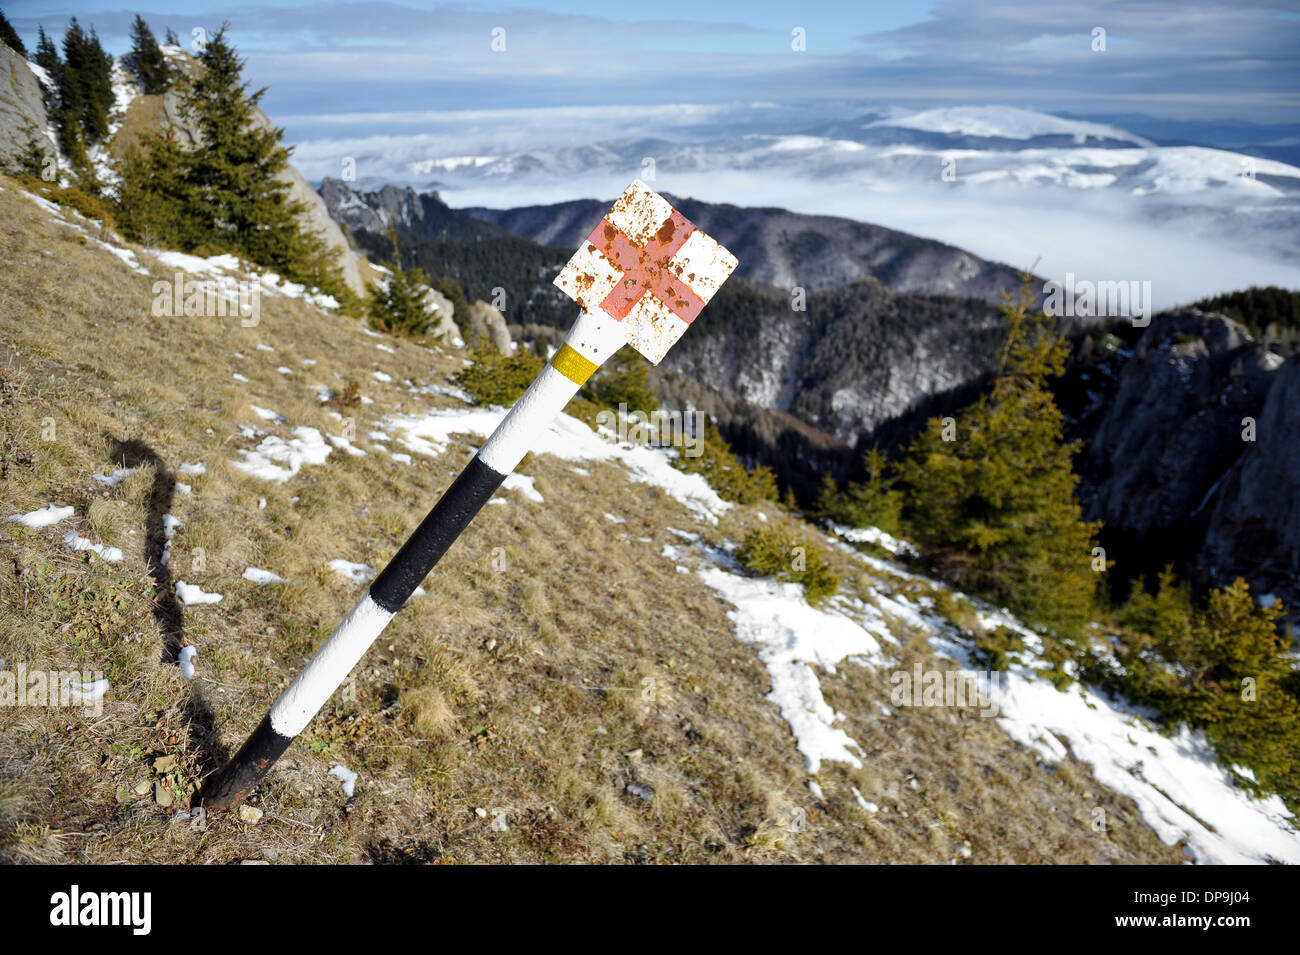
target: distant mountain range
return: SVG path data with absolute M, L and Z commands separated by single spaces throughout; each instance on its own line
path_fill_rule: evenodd
M 1062 117 L 1079 120 L 1115 123 L 1140 133 L 1162 146 L 1178 146 L 1193 145 L 1213 147 L 1300 166 L 1300 123 L 1261 124 L 1234 120 L 1184 120 L 1153 117 L 1141 114 L 1124 114 L 1105 117 L 1095 115 L 1062 113 Z
M 1018 283 L 1014 270 L 942 243 L 839 217 L 802 215 L 777 208 L 748 208 L 671 197 L 684 214 L 736 252 L 743 264 L 651 379 L 670 407 L 699 407 L 716 419 L 724 435 L 743 456 L 773 466 L 782 483 L 809 501 L 825 472 L 843 479 L 859 472 L 862 450 L 874 444 L 898 451 L 930 415 L 952 413 L 980 395 L 1005 338 L 995 302 Z M 1106 522 L 1105 543 L 1125 559 L 1115 584 L 1173 562 L 1194 580 L 1222 583 L 1227 575 L 1243 573 L 1258 587 L 1298 603 L 1291 581 L 1300 577 L 1300 509 L 1300 464 L 1290 473 L 1284 448 L 1300 431 L 1291 399 L 1300 355 L 1287 361 L 1225 316 L 1190 309 L 1158 316 L 1147 330 L 1117 321 L 1073 324 L 1074 356 L 1056 390 L 1069 424 L 1069 437 L 1084 443 L 1077 462 L 1086 517 Z M 332 215 L 374 256 L 386 257 L 392 246 L 382 232 L 396 228 L 407 263 L 459 280 L 471 297 L 490 298 L 495 287 L 506 291 L 506 313 L 516 337 L 559 343 L 573 308 L 550 281 L 607 208 L 608 200 L 582 200 L 505 210 L 449 208 L 438 195 L 394 187 L 360 193 L 335 180 L 320 190 Z M 1267 445 L 1241 441 L 1239 433 L 1245 416 L 1270 424 Z M 805 309 L 792 308 L 791 285 L 806 286 Z
M 996 301 L 1002 292 L 1018 284 L 1015 268 L 990 262 L 955 247 L 888 228 L 839 217 L 804 215 L 773 207 L 753 208 L 703 202 L 662 193 L 691 221 L 717 239 L 741 260 L 736 274 L 784 288 L 825 289 L 872 277 L 897 291 L 979 297 Z M 575 249 L 599 222 L 609 204 L 602 200 L 578 200 L 566 203 L 501 210 L 466 208 L 463 212 L 540 243 Z
M 385 140 L 382 152 L 362 141 L 304 143 L 294 157 L 322 175 L 337 175 L 339 155 L 354 156 L 372 192 L 383 182 L 437 190 L 446 203 L 503 224 L 505 210 L 512 210 L 510 228 L 545 242 L 569 240 L 585 220 L 582 206 L 573 207 L 574 222 L 526 222 L 523 209 L 617 195 L 633 177 L 643 178 L 657 190 L 715 205 L 848 218 L 949 244 L 982 259 L 1025 268 L 1039 261 L 1038 273 L 1062 281 L 1068 272 L 1094 280 L 1150 280 L 1156 308 L 1172 307 L 1250 285 L 1300 286 L 1300 169 L 1246 146 L 1252 143 L 1286 149 L 1289 127 L 1241 130 L 1243 151 L 1187 142 L 1188 127 L 1155 123 L 1141 134 L 1099 119 L 1076 119 L 1010 107 L 974 106 L 923 110 L 877 109 L 847 118 L 798 120 L 783 110 L 767 121 L 761 108 L 752 110 L 751 122 L 672 128 L 675 138 L 627 134 L 627 123 L 614 129 L 609 140 L 556 142 L 535 131 L 536 144 L 470 148 L 458 138 L 439 153 L 432 138 Z M 774 255 L 768 281 L 787 282 Z M 1229 136 L 1231 123 L 1211 132 Z
M 897 291 L 977 297 L 995 301 L 1019 283 L 1014 267 L 987 261 L 955 247 L 888 228 L 839 217 L 802 215 L 777 208 L 745 208 L 664 194 L 688 219 L 717 239 L 740 259 L 737 275 L 786 289 L 821 290 L 873 278 Z M 590 199 L 504 210 L 482 208 L 450 209 L 438 195 L 390 186 L 368 193 L 354 191 L 340 181 L 327 178 L 319 189 L 333 218 L 351 230 L 383 233 L 395 226 L 411 244 L 433 239 L 477 241 L 515 235 L 572 253 L 597 225 L 612 200 Z

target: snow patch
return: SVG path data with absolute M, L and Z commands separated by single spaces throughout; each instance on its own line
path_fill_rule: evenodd
M 250 581 L 259 586 L 263 586 L 272 583 L 284 583 L 285 579 L 268 570 L 258 568 L 249 566 L 242 574 L 242 578 Z
M 180 579 L 176 584 L 176 594 L 181 603 L 187 606 L 210 604 L 216 603 L 223 599 L 223 594 L 204 592 L 200 586 L 190 584 Z
M 71 506 L 57 506 L 51 503 L 44 508 L 24 514 L 13 515 L 6 519 L 10 522 L 18 523 L 31 528 L 39 528 L 49 526 L 71 517 L 76 510 Z
M 342 791 L 345 797 L 349 798 L 353 797 L 355 790 L 355 786 L 358 779 L 358 774 L 341 764 L 331 767 L 330 774 L 340 780 Z
M 323 465 L 332 449 L 317 429 L 303 426 L 293 428 L 293 437 L 287 440 L 274 435 L 266 436 L 254 450 L 242 450 L 243 460 L 230 462 L 236 467 L 257 478 L 282 484 L 296 475 L 303 465 Z
M 525 497 L 537 503 L 545 503 L 544 499 L 536 489 L 535 478 L 513 473 L 505 479 L 501 486 L 505 490 L 516 490 Z
M 340 559 L 335 559 L 328 562 L 329 568 L 360 586 L 369 582 L 375 575 L 375 569 L 365 563 L 355 563 Z
M 193 662 L 197 655 L 197 650 L 193 645 L 189 645 L 182 648 L 178 656 L 178 662 L 181 678 L 185 680 L 192 680 L 195 675 L 195 666 Z
M 93 552 L 107 562 L 120 562 L 123 558 L 123 553 L 118 547 L 108 547 L 94 543 L 87 538 L 79 536 L 75 531 L 68 531 L 64 536 L 63 540 L 66 546 L 75 552 L 88 551 Z

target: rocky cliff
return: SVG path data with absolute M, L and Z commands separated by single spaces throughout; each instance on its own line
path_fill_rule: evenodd
M 1189 308 L 1158 315 L 1144 331 L 1117 325 L 1077 336 L 1070 367 L 1055 389 L 1069 422 L 1069 436 L 1083 442 L 1076 463 L 1085 518 L 1105 522 L 1101 541 L 1116 564 L 1113 583 L 1121 598 L 1134 577 L 1153 574 L 1168 563 L 1200 584 L 1219 586 L 1243 575 L 1258 593 L 1280 594 L 1289 607 L 1300 609 L 1300 463 L 1296 449 L 1300 439 L 1300 356 L 1287 360 L 1250 335 L 1244 326 L 1222 315 Z
M 327 177 L 321 183 L 320 196 L 332 218 L 352 232 L 365 231 L 383 235 L 395 228 L 404 238 L 414 242 L 430 239 L 480 240 L 507 234 L 506 230 L 449 208 L 436 193 L 417 193 L 414 189 L 385 185 L 378 191 L 366 193 L 355 190 L 342 181 Z
M 48 122 L 44 102 L 44 90 L 34 71 L 24 58 L 4 45 L 0 43 L 0 165 L 4 165 L 27 145 L 30 135 L 44 140 Z
M 1206 534 L 1202 564 L 1219 580 L 1245 575 L 1263 592 L 1280 594 L 1296 619 L 1300 610 L 1300 354 L 1296 354 L 1272 371 L 1272 381 L 1258 416 L 1254 442 L 1244 442 L 1241 453 L 1226 474 L 1212 501 L 1213 508 Z

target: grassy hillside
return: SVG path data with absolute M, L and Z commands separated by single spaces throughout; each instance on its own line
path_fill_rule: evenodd
M 381 568 L 482 439 L 467 433 L 431 455 L 400 446 L 396 418 L 466 408 L 449 384 L 464 355 L 364 333 L 356 321 L 318 311 L 300 297 L 264 294 L 256 328 L 230 318 L 156 318 L 150 286 L 176 269 L 67 213 L 63 221 L 0 176 L 0 344 L 0 517 L 70 504 L 74 515 L 43 529 L 0 521 L 0 658 L 37 667 L 101 671 L 111 684 L 100 714 L 55 707 L 0 707 L 0 856 L 12 861 L 167 862 L 608 862 L 1180 862 L 1184 853 L 1156 836 L 1132 800 L 1101 784 L 1068 747 L 1053 761 L 968 709 L 892 706 L 887 671 L 958 666 L 936 650 L 935 634 L 965 646 L 986 631 L 979 615 L 928 581 L 817 536 L 841 585 L 824 619 L 878 621 L 879 655 L 816 670 L 823 695 L 861 751 L 861 766 L 824 761 L 811 781 L 761 647 L 738 638 L 738 609 L 709 584 L 750 530 L 794 521 L 771 504 L 704 510 L 629 472 L 617 456 L 574 462 L 548 453 L 529 456 L 520 471 L 531 480 L 487 507 L 355 673 L 279 764 L 245 815 L 213 812 L 203 833 L 175 813 L 262 717 L 268 705 L 357 598 L 360 585 L 329 566 L 335 560 Z M 282 484 L 257 478 L 232 462 L 298 439 L 299 469 Z M 308 428 L 339 438 L 344 415 L 355 419 L 354 451 L 337 442 L 323 462 Z M 67 531 L 125 554 L 115 563 L 65 545 Z M 362 403 L 336 411 L 321 401 L 359 381 Z M 181 680 L 174 656 L 186 644 L 197 648 L 195 680 Z M 180 581 L 221 597 L 219 603 L 183 604 Z M 350 799 L 329 771 L 340 764 L 360 775 Z M 251 566 L 285 579 L 262 586 L 242 576 Z M 93 480 L 129 468 L 116 485 Z

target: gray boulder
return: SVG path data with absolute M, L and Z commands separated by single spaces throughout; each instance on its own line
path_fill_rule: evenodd
M 464 342 L 453 317 L 454 307 L 450 299 L 435 289 L 430 288 L 425 295 L 425 308 L 436 316 L 435 323 L 429 333 L 429 337 L 448 346 L 463 347 Z
M 25 149 L 30 137 L 36 136 L 50 156 L 54 155 L 54 148 L 45 135 L 47 116 L 44 104 L 44 89 L 24 58 L 4 45 L 0 43 L 0 166 L 7 166 L 10 160 Z
M 475 348 L 491 345 L 504 355 L 513 354 L 514 344 L 501 312 L 488 303 L 477 300 L 470 305 L 470 325 L 467 336 L 470 347 Z

